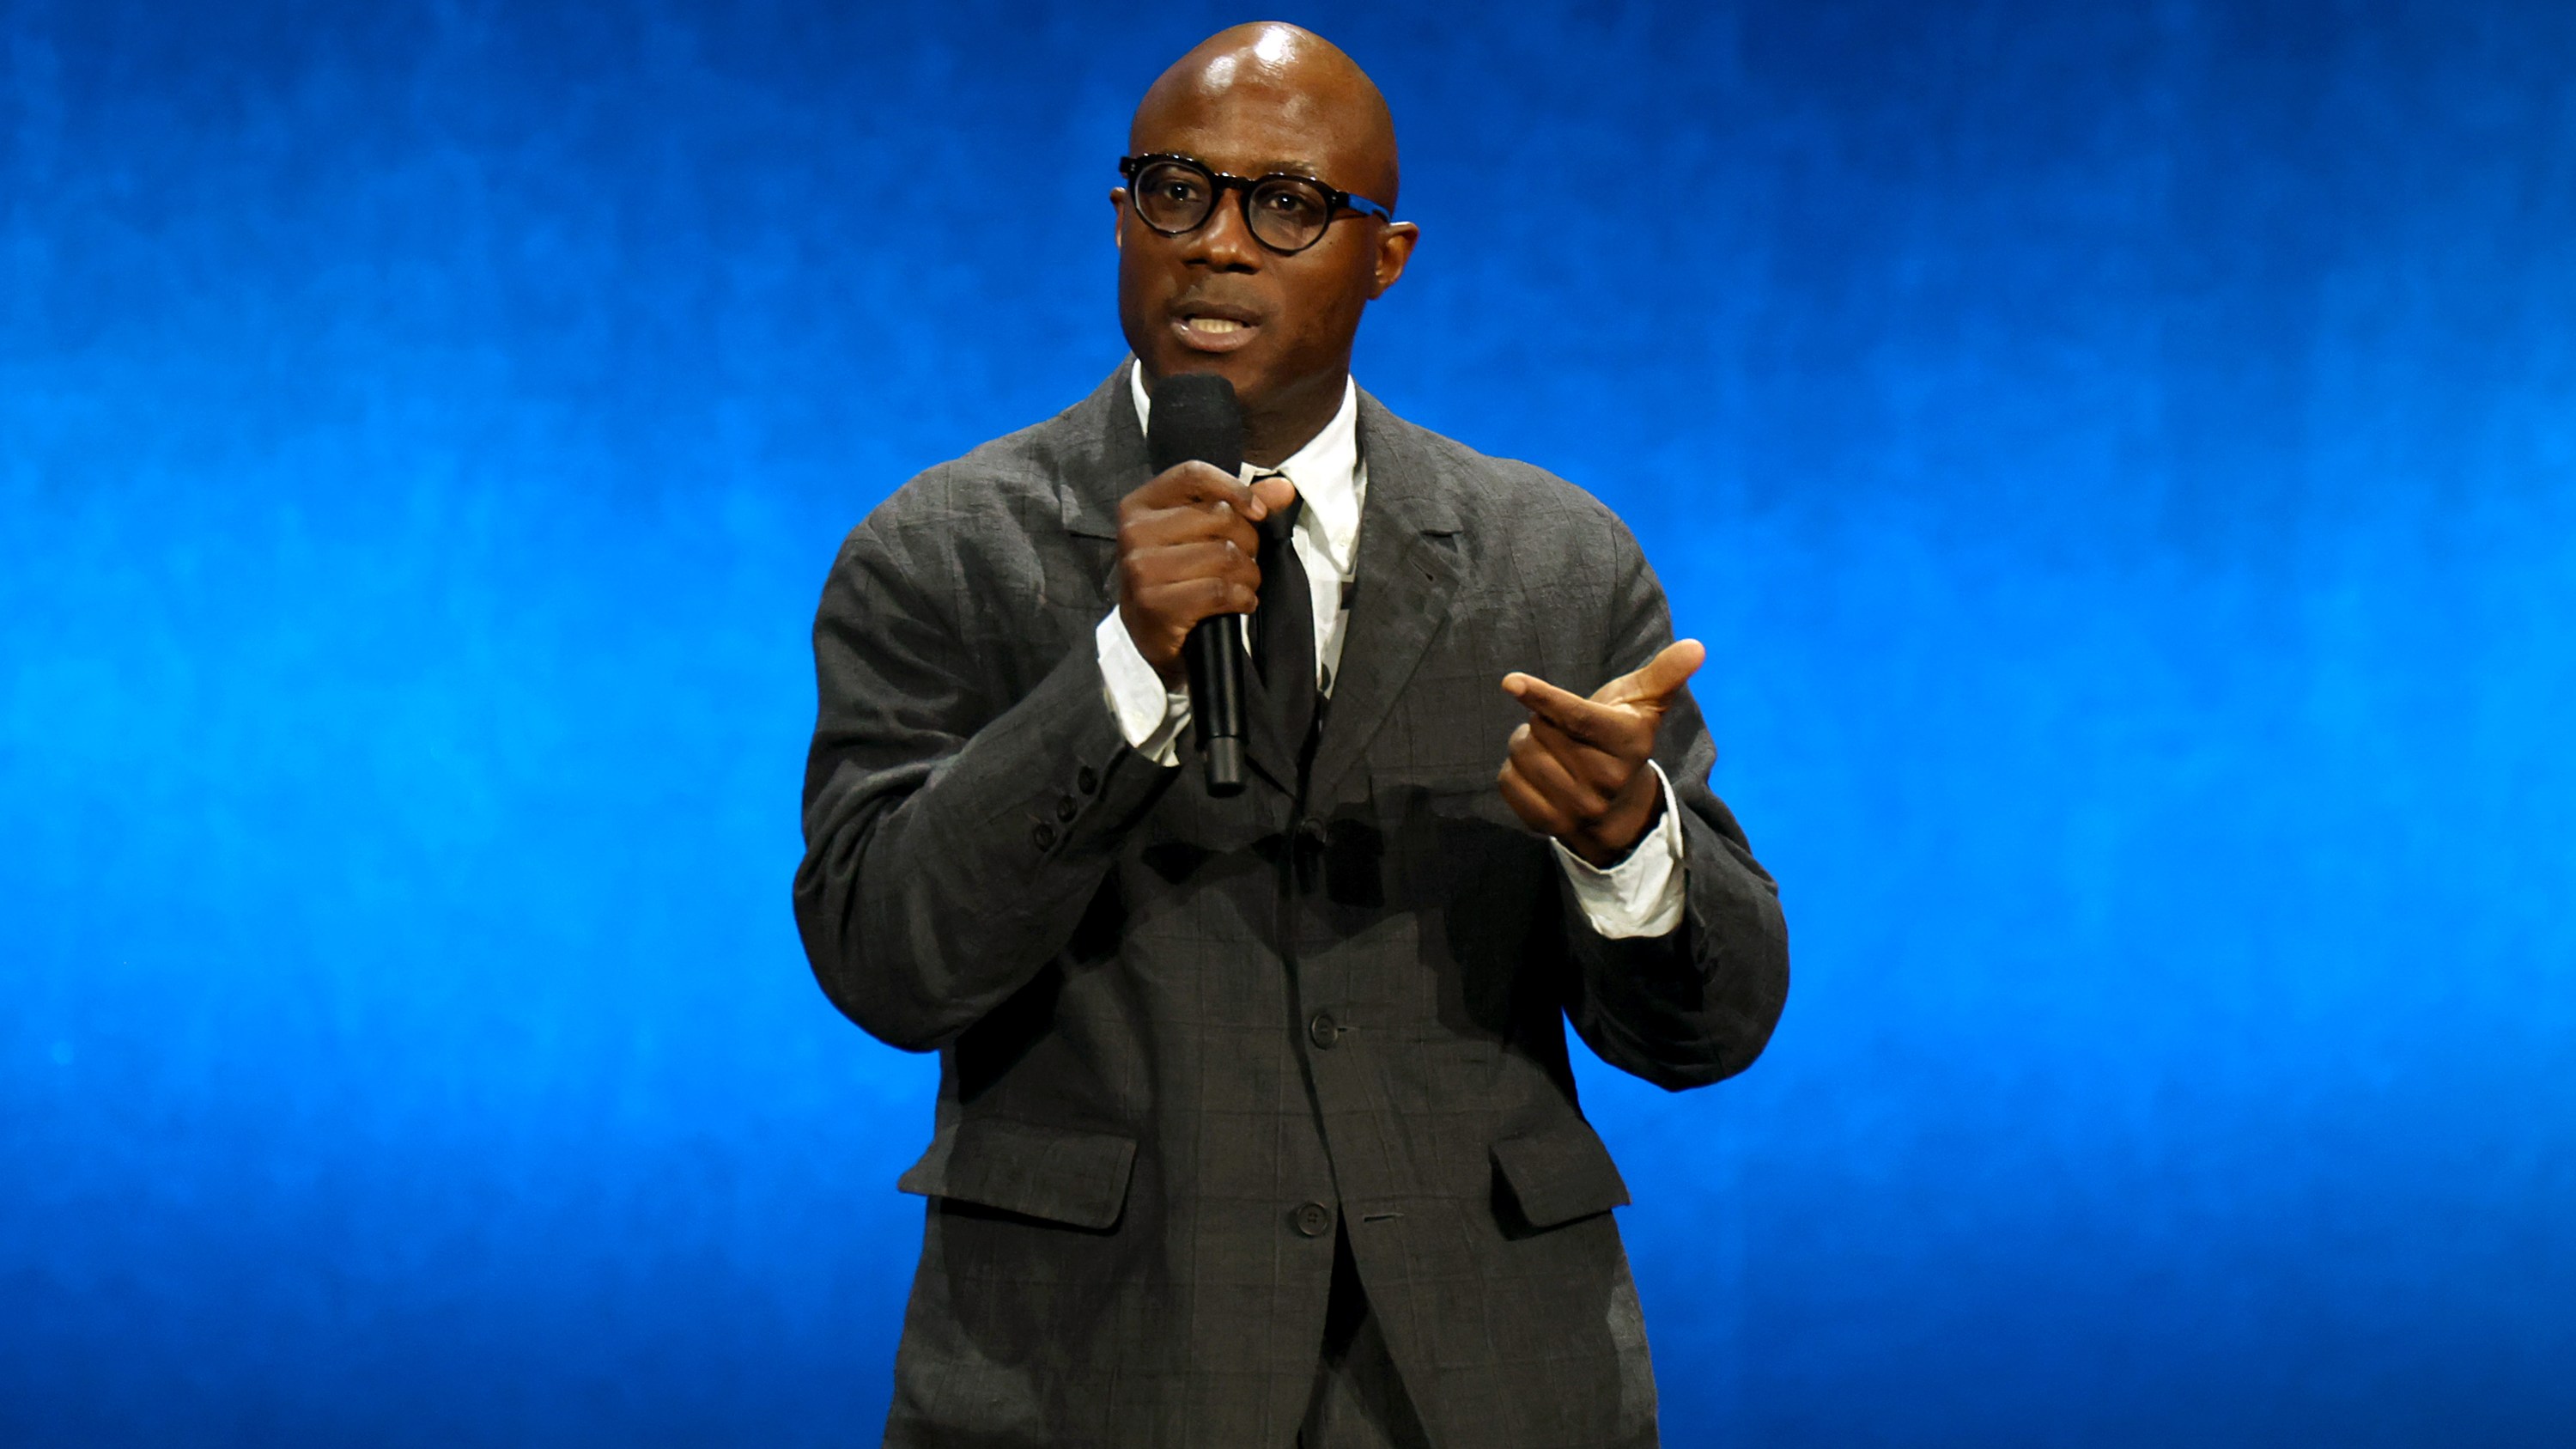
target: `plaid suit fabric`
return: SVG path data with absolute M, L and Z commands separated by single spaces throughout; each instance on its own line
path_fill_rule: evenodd
M 1688 699 L 1668 717 L 1657 752 L 1684 810 L 1686 922 L 1662 940 L 1605 941 L 1583 921 L 1545 841 L 1519 826 L 1493 785 L 1518 710 L 1497 682 L 1517 668 L 1585 693 L 1652 656 L 1671 636 L 1662 596 L 1631 535 L 1597 500 L 1533 467 L 1484 457 L 1360 400 L 1360 441 L 1370 469 L 1350 633 L 1299 811 L 1294 747 L 1254 738 L 1247 791 L 1213 799 L 1186 742 L 1176 771 L 1129 750 L 1103 698 L 1091 629 L 1114 601 L 1116 503 L 1151 471 L 1118 373 L 1080 405 L 913 479 L 851 533 L 828 578 L 814 631 L 820 703 L 808 768 L 796 914 L 817 978 L 836 1006 L 881 1040 L 942 1056 L 933 1142 L 900 1184 L 931 1199 L 885 1440 L 890 1445 L 1290 1445 L 1314 1387 L 1338 1230 L 1348 1246 L 1406 1390 L 1436 1445 L 1652 1445 L 1655 1393 L 1636 1296 L 1610 1213 L 1628 1193 L 1576 1103 L 1563 1026 L 1616 1066 L 1676 1089 L 1741 1071 L 1763 1047 L 1786 996 L 1786 942 L 1774 886 L 1706 781 L 1714 747 Z

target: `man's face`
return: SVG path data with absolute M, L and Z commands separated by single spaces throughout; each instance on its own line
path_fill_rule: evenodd
M 1364 306 L 1395 280 L 1411 243 L 1413 228 L 1341 213 L 1314 244 L 1289 256 L 1268 250 L 1245 225 L 1239 189 L 1228 189 L 1205 224 L 1190 233 L 1168 237 L 1143 224 L 1122 188 L 1111 193 L 1118 212 L 1121 323 L 1129 345 L 1154 379 L 1181 373 L 1215 373 L 1231 381 L 1249 416 L 1298 410 L 1326 388 L 1337 396 Z M 1305 175 L 1370 198 L 1391 159 L 1369 154 L 1363 128 L 1339 118 L 1314 97 L 1240 85 L 1215 96 L 1187 95 L 1139 117 L 1133 140 L 1135 151 L 1187 155 L 1216 172 L 1251 177 L 1278 171 Z

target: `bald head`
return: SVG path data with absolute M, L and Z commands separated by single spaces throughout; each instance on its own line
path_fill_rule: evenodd
M 1237 113 L 1258 112 L 1300 134 L 1317 153 L 1300 158 L 1308 165 L 1267 168 L 1305 171 L 1392 208 L 1397 204 L 1398 156 L 1392 116 L 1377 86 L 1345 52 L 1314 33 L 1284 22 L 1258 22 L 1229 28 L 1202 41 L 1172 65 L 1146 90 L 1131 125 L 1130 149 L 1137 152 L 1174 149 L 1154 142 L 1178 128 L 1203 129 Z
M 1285 252 L 1254 235 L 1253 189 L 1222 182 L 1197 225 L 1176 232 L 1149 225 L 1126 187 L 1110 192 L 1118 218 L 1120 320 L 1130 346 L 1152 381 L 1180 373 L 1214 373 L 1230 380 L 1244 409 L 1246 458 L 1265 465 L 1286 457 L 1321 429 L 1342 404 L 1354 339 L 1366 305 L 1398 280 L 1419 232 L 1361 203 L 1332 207 L 1312 240 Z M 1131 154 L 1181 157 L 1221 177 L 1260 178 L 1277 174 L 1306 178 L 1392 210 L 1397 198 L 1397 154 L 1392 120 L 1380 91 L 1347 55 L 1318 36 L 1290 24 L 1262 23 L 1223 30 L 1192 49 L 1149 86 L 1131 125 Z M 1166 203 L 1170 179 L 1155 182 Z M 1202 182 L 1181 181 L 1184 197 Z

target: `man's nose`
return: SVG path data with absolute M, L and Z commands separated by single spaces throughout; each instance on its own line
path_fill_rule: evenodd
M 1237 193 L 1230 188 L 1221 192 L 1207 221 L 1190 236 L 1192 244 L 1187 255 L 1189 260 L 1202 261 L 1213 268 L 1230 271 L 1250 271 L 1259 269 L 1264 249 L 1250 231 Z

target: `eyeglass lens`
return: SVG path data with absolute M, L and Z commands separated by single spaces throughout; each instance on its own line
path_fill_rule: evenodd
M 1320 237 L 1331 219 L 1331 201 L 1319 185 L 1294 178 L 1275 177 L 1262 179 L 1252 187 L 1246 202 L 1252 233 L 1265 244 L 1284 253 L 1302 250 Z M 1133 193 L 1140 216 L 1152 227 L 1169 235 L 1193 231 L 1209 219 L 1218 200 L 1218 189 L 1208 172 L 1176 162 L 1158 160 L 1143 167 L 1134 178 Z

